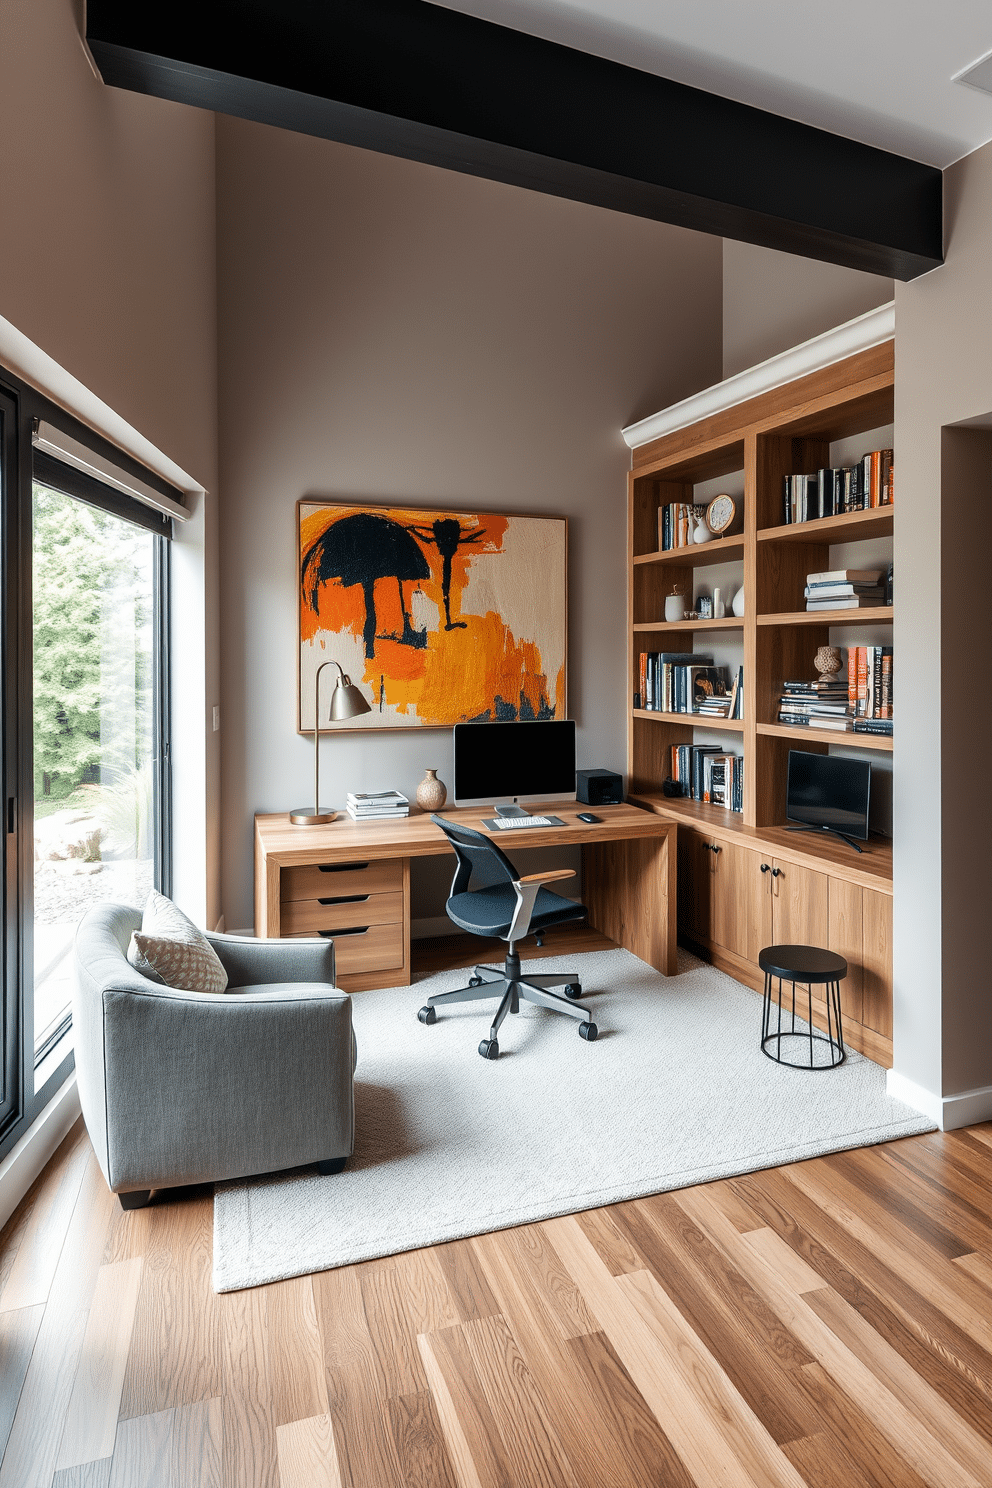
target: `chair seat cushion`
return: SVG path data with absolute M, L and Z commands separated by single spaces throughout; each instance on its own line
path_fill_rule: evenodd
M 200 930 L 171 900 L 153 890 L 149 895 L 143 915 L 141 929 L 132 933 L 127 955 L 128 962 L 138 971 L 151 980 L 175 989 L 205 993 L 223 993 L 227 987 L 228 977 L 221 960 Z
M 469 933 L 504 937 L 512 922 L 518 898 L 511 883 L 501 883 L 490 887 L 453 895 L 447 902 L 447 913 L 453 922 Z M 542 887 L 538 891 L 531 920 L 531 931 L 583 917 L 587 913 L 581 904 Z

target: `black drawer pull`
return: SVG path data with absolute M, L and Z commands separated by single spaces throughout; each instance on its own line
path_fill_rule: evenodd
M 346 928 L 330 930 L 321 930 L 316 933 L 324 938 L 335 938 L 345 936 L 355 936 L 367 934 L 370 926 L 359 926 Z
M 318 870 L 322 873 L 331 873 L 349 871 L 358 871 L 367 869 L 371 864 L 367 862 L 355 862 L 325 865 L 318 865 Z
M 319 898 L 317 902 L 323 906 L 362 902 L 368 901 L 371 896 L 368 894 L 357 894 L 357 895 L 333 897 L 325 897 Z

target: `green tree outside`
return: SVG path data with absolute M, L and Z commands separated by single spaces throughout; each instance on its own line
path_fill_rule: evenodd
M 35 814 L 41 816 L 62 808 L 81 785 L 99 782 L 107 786 L 130 778 L 148 764 L 152 707 L 150 632 L 150 540 L 148 535 L 112 515 L 36 483 L 33 502 L 34 734 Z

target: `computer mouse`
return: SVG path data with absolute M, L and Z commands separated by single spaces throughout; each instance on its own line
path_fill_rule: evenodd
M 578 820 L 590 824 L 599 823 L 602 819 L 590 812 L 578 813 Z

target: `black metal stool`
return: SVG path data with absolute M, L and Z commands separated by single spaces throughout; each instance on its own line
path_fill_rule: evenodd
M 846 1057 L 842 1035 L 840 982 L 847 974 L 847 962 L 843 957 L 828 950 L 802 945 L 780 945 L 766 948 L 759 953 L 759 965 L 765 975 L 764 1000 L 761 1047 L 766 1056 L 778 1063 L 800 1069 L 828 1069 L 838 1067 Z M 824 985 L 827 1014 L 827 1034 L 814 1029 L 812 1015 L 812 985 Z M 809 1061 L 791 1060 L 782 1056 L 782 1040 L 798 1040 L 808 1045 Z M 796 1028 L 796 983 L 806 987 L 808 1031 Z M 792 982 L 791 1027 L 783 1029 L 783 984 L 786 980 Z M 773 978 L 778 978 L 777 1027 L 772 1029 Z M 815 1056 L 816 1043 L 827 1045 L 828 1059 L 817 1063 Z

